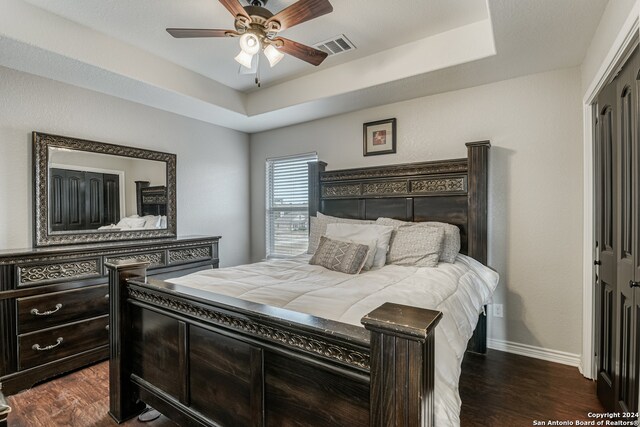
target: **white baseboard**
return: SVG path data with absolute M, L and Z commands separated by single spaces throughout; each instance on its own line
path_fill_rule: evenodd
M 581 359 L 580 355 L 576 354 L 529 345 L 495 339 L 487 338 L 487 344 L 488 348 L 515 354 L 539 359 L 580 368 L 581 364 Z

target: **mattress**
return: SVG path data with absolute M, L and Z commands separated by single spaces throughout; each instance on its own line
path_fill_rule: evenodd
M 302 255 L 291 259 L 274 260 L 228 268 L 203 271 L 171 280 L 172 283 L 309 314 L 362 327 L 360 320 L 363 316 L 386 302 L 422 307 L 441 311 L 444 316 L 436 329 L 435 344 L 436 349 L 435 406 L 436 426 L 459 426 L 460 407 L 461 403 L 458 386 L 463 356 L 483 306 L 489 302 L 498 282 L 498 274 L 470 257 L 458 255 L 454 264 L 440 262 L 437 268 L 414 267 L 391 265 L 354 275 L 331 271 L 322 267 L 308 264 L 309 255 Z

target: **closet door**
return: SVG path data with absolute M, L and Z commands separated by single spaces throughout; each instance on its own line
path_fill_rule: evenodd
M 618 318 L 617 375 L 616 411 L 627 412 L 637 410 L 638 384 L 637 386 L 639 352 L 637 347 L 640 343 L 637 336 L 640 330 L 637 325 L 640 318 L 637 308 L 640 303 L 636 294 L 638 261 L 638 178 L 637 109 L 638 95 L 637 90 L 638 52 L 636 51 L 627 62 L 616 79 L 616 84 L 618 111 L 617 123 L 618 155 L 618 238 L 617 277 L 618 290 L 617 301 Z
M 103 174 L 86 172 L 85 175 L 85 188 L 86 218 L 86 228 L 89 230 L 93 230 L 98 228 L 104 224 L 104 201 Z
M 597 340 L 596 350 L 597 376 L 597 394 L 604 407 L 611 412 L 615 405 L 615 385 L 616 317 L 617 285 L 616 275 L 617 223 L 617 160 L 616 115 L 616 86 L 615 82 L 605 87 L 598 97 L 596 107 L 597 116 L 596 121 L 595 167 L 596 237 L 596 290 L 595 294 L 596 308 L 595 312 Z
M 68 213 L 65 223 L 65 230 L 83 230 L 86 228 L 85 215 L 86 210 L 85 201 L 85 181 L 84 172 L 71 170 L 66 170 L 66 176 L 64 190 L 64 203 L 68 209 Z
M 120 207 L 119 200 L 120 202 L 119 187 L 119 175 L 104 174 L 103 178 L 104 192 L 103 202 L 104 206 L 104 225 L 115 224 L 120 221 Z

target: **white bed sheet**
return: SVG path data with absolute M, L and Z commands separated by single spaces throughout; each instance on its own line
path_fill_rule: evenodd
M 488 303 L 498 283 L 498 274 L 471 258 L 463 255 L 458 255 L 455 264 L 440 263 L 437 268 L 414 267 L 387 265 L 380 269 L 352 275 L 331 271 L 322 267 L 307 264 L 311 255 L 302 255 L 293 259 L 269 261 L 222 269 L 208 270 L 169 280 L 174 283 L 205 290 L 250 301 L 284 308 L 359 326 L 362 317 L 386 302 L 390 302 L 438 310 L 443 312 L 443 317 L 436 330 L 436 341 L 435 414 L 437 427 L 459 426 L 460 402 L 458 386 L 463 355 L 476 324 L 483 305 Z

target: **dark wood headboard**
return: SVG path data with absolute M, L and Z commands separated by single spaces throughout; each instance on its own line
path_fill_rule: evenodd
M 137 212 L 139 216 L 154 215 L 166 215 L 167 211 L 167 186 L 150 186 L 149 181 L 135 181 L 136 187 Z
M 487 207 L 488 185 L 488 156 L 490 145 L 488 141 L 467 143 L 468 158 L 330 171 L 325 170 L 327 164 L 321 161 L 309 163 L 309 214 L 314 216 L 319 212 L 329 215 L 345 218 L 374 220 L 379 217 L 388 217 L 412 222 L 439 221 L 457 225 L 461 231 L 461 251 L 486 265 L 487 259 Z
M 325 171 L 327 164 L 321 161 L 309 163 L 309 214 L 314 217 L 318 212 L 343 218 L 376 220 L 380 216 L 415 222 L 438 221 L 457 225 L 461 231 L 461 252 L 483 263 L 487 264 L 487 226 L 489 141 L 467 142 L 467 158 L 363 168 Z M 481 315 L 469 347 L 472 351 L 486 353 L 486 316 Z

